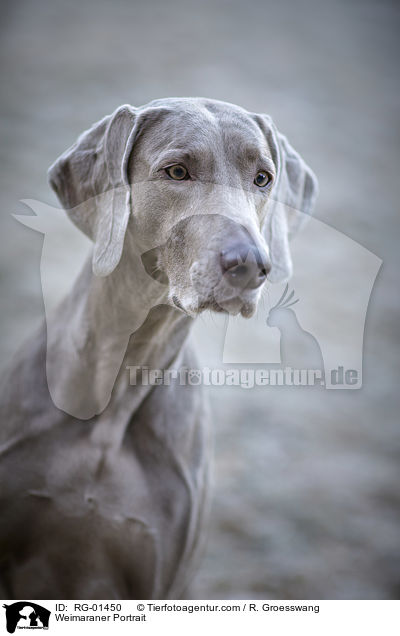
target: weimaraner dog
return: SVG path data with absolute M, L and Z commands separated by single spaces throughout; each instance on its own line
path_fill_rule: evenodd
M 93 251 L 72 290 L 44 326 L 19 353 L 3 381 L 0 441 L 1 517 L 0 596 L 6 599 L 106 599 L 177 598 L 185 593 L 201 548 L 206 514 L 210 450 L 208 417 L 201 387 L 176 383 L 132 385 L 128 367 L 163 369 L 198 366 L 187 337 L 194 318 L 205 309 L 250 317 L 254 312 L 264 283 L 288 279 L 292 269 L 288 242 L 313 207 L 317 189 L 315 176 L 266 115 L 256 115 L 232 104 L 201 98 L 160 99 L 140 108 L 122 106 L 81 135 L 49 170 L 50 183 L 71 220 L 93 240 Z

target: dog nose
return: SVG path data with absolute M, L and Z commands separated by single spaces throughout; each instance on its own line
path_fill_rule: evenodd
M 271 268 L 271 264 L 265 251 L 249 243 L 238 243 L 225 250 L 220 252 L 222 270 L 232 286 L 236 287 L 256 289 L 265 282 L 267 276 Z

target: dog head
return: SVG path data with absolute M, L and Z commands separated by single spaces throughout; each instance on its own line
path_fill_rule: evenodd
M 137 109 L 124 105 L 85 132 L 72 147 L 61 156 L 49 170 L 50 183 L 74 222 L 94 241 L 93 270 L 99 276 L 109 275 L 118 266 L 123 249 L 139 251 L 145 271 L 168 289 L 167 302 L 192 316 L 206 309 L 250 316 L 255 310 L 261 289 L 267 279 L 276 282 L 290 277 L 292 268 L 288 241 L 311 212 L 317 192 L 316 179 L 304 161 L 277 130 L 268 116 L 250 113 L 234 105 L 209 99 L 173 98 L 156 101 Z

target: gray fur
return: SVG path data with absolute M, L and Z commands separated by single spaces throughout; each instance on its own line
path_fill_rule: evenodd
M 291 266 L 288 238 L 300 227 L 303 215 L 311 212 L 316 192 L 316 178 L 267 116 L 252 114 L 234 105 L 212 100 L 175 98 L 156 101 L 137 109 L 125 105 L 87 131 L 49 170 L 50 182 L 70 217 L 94 242 L 93 256 L 47 326 L 43 328 L 19 354 L 4 380 L 0 440 L 0 469 L 2 500 L 0 595 L 4 598 L 175 598 L 184 592 L 201 546 L 206 515 L 209 466 L 209 419 L 200 386 L 130 386 L 127 365 L 155 368 L 198 367 L 187 338 L 194 317 L 205 308 L 250 316 L 256 308 L 261 289 L 233 290 L 221 274 L 218 255 L 230 241 L 245 237 L 267 253 L 273 264 L 269 277 L 272 282 L 290 276 Z M 166 176 L 164 167 L 183 162 L 193 179 L 176 183 Z M 276 180 L 270 191 L 260 192 L 253 182 L 256 170 L 268 169 Z

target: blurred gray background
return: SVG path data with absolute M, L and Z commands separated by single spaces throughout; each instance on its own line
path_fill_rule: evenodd
M 161 96 L 206 96 L 237 103 L 253 111 L 268 112 L 317 173 L 321 190 L 316 216 L 384 259 L 370 302 L 365 331 L 364 387 L 356 391 L 330 391 L 294 387 L 250 390 L 228 387 L 209 389 L 216 437 L 213 505 L 206 553 L 190 593 L 196 598 L 400 598 L 399 502 L 398 286 L 399 106 L 398 57 L 399 5 L 386 1 L 350 1 L 172 0 L 140 2 L 92 0 L 16 0 L 1 4 L 2 89 L 1 104 L 1 310 L 0 353 L 2 367 L 44 317 L 39 267 L 42 236 L 17 223 L 9 214 L 28 211 L 18 201 L 27 197 L 58 205 L 46 181 L 46 169 L 84 129 L 125 102 L 139 105 Z M 194 331 L 204 363 L 221 354 L 225 321 L 200 319 Z

